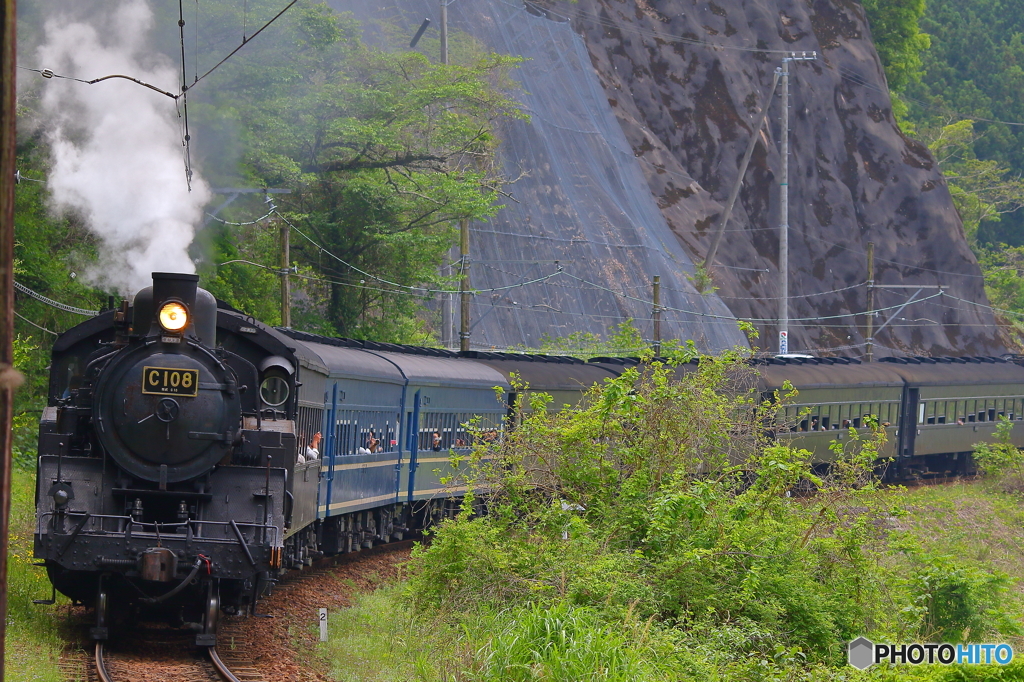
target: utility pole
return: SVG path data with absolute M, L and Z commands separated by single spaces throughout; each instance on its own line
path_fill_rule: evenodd
M 653 352 L 655 357 L 660 357 L 661 353 L 661 318 L 660 295 L 660 276 L 654 275 L 652 285 L 653 293 L 653 310 L 652 314 L 653 320 Z
M 440 0 L 440 49 L 441 63 L 446 65 L 449 63 L 448 58 L 448 32 L 447 9 L 447 0 Z
M 460 296 L 461 300 L 460 331 L 460 351 L 465 352 L 470 351 L 470 297 L 469 286 L 470 282 L 469 239 L 469 218 L 463 218 L 460 222 L 460 247 L 461 261 Z
M 15 144 L 16 120 L 16 0 L 0 0 L 0 682 L 4 679 L 5 641 L 6 634 L 9 520 L 11 495 L 13 395 L 16 388 L 21 382 L 20 374 L 13 368 L 14 304 L 13 270 L 14 266 L 14 193 L 16 166 Z
M 867 247 L 867 299 L 866 332 L 865 336 L 866 340 L 866 350 L 865 357 L 867 363 L 871 363 L 873 359 L 873 346 L 874 290 L 874 242 L 868 242 Z
M 452 348 L 453 316 L 453 305 L 452 294 L 442 294 L 441 321 L 441 335 L 442 345 L 447 349 Z M 440 8 L 440 57 L 441 63 L 447 65 L 449 61 L 448 56 L 448 37 L 447 0 L 439 0 Z M 450 275 L 450 255 L 446 254 L 444 261 L 444 268 Z M 461 321 L 462 330 L 468 334 L 468 319 Z M 460 349 L 468 351 L 468 339 L 460 342 Z M 468 318 L 468 312 L 462 312 L 462 315 Z M 468 234 L 465 238 L 468 245 Z M 460 243 L 462 238 L 460 233 Z
M 791 53 L 789 57 L 783 58 L 781 72 L 783 103 L 781 132 L 782 136 L 782 168 L 780 180 L 780 208 L 781 212 L 780 227 L 779 266 L 781 282 L 779 321 L 779 354 L 789 353 L 788 340 L 789 312 L 788 304 L 789 298 L 789 232 L 788 217 L 789 212 L 788 199 L 789 152 L 789 62 L 794 61 L 811 61 L 816 59 L 816 52 L 807 53 L 803 51 L 798 57 L 796 53 Z
M 290 263 L 290 227 L 287 222 L 282 220 L 280 224 L 281 252 L 281 323 L 282 327 L 291 328 L 290 305 L 290 281 L 289 277 Z

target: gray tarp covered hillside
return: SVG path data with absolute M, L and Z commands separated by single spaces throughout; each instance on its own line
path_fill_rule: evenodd
M 494 52 L 524 56 L 527 60 L 514 74 L 524 88 L 517 96 L 532 120 L 508 123 L 501 130 L 500 160 L 507 177 L 526 175 L 507 188 L 513 197 L 493 220 L 471 224 L 472 287 L 479 290 L 521 284 L 556 272 L 556 260 L 565 273 L 537 283 L 475 296 L 472 307 L 472 347 L 477 348 L 536 347 L 545 334 L 555 337 L 581 331 L 604 335 L 615 325 L 631 317 L 646 338 L 651 338 L 651 276 L 661 275 L 663 315 L 662 338 L 694 339 L 702 349 L 716 350 L 747 343 L 729 310 L 716 295 L 698 295 L 687 277 L 695 268 L 667 225 L 606 98 L 582 39 L 566 24 L 531 14 L 520 2 L 496 0 L 457 0 L 448 6 L 449 28 L 465 32 Z M 352 12 L 366 24 L 380 17 L 407 27 L 410 37 L 425 16 L 433 20 L 430 30 L 436 37 L 440 10 L 436 0 L 332 0 L 336 10 Z

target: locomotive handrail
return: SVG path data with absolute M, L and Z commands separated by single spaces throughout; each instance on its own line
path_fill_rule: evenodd
M 89 535 L 110 535 L 113 531 L 90 532 L 83 527 L 91 519 L 105 519 L 112 519 L 126 522 L 126 532 L 128 526 L 153 527 L 153 533 L 142 529 L 141 533 L 158 537 L 156 530 L 157 524 L 163 529 L 180 528 L 191 524 L 217 526 L 231 528 L 233 522 L 229 521 L 195 520 L 190 520 L 186 522 L 164 523 L 153 523 L 136 521 L 129 516 L 93 514 L 81 511 L 65 511 L 68 516 L 83 516 L 87 517 L 76 529 L 80 534 Z M 279 528 L 275 525 L 244 522 L 238 522 L 234 524 L 239 528 L 273 531 L 271 537 L 271 546 L 277 546 Z M 55 511 L 47 511 L 38 515 L 36 533 L 41 535 L 45 526 L 44 520 L 58 513 Z M 237 538 L 218 538 L 195 535 L 194 538 L 205 541 L 233 544 L 237 543 Z M 165 531 L 162 537 L 176 537 L 172 532 L 169 536 Z M 259 544 L 254 540 L 251 544 Z

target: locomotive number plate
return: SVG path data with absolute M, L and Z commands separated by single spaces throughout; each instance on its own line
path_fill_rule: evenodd
M 196 397 L 198 395 L 199 369 L 162 368 L 145 366 L 143 370 L 142 394 L 176 395 Z

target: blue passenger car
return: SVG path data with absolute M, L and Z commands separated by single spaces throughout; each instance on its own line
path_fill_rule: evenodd
M 318 431 L 324 436 L 319 449 L 316 518 L 320 519 L 319 539 L 312 536 L 297 543 L 311 549 L 320 543 L 328 553 L 372 546 L 374 540 L 400 539 L 414 516 L 436 516 L 443 513 L 447 501 L 463 495 L 465 487 L 447 482 L 454 474 L 450 452 L 467 452 L 477 437 L 498 437 L 506 414 L 509 385 L 505 375 L 485 365 L 457 359 L 442 351 L 394 352 L 381 345 L 326 338 L 298 332 L 289 332 L 300 367 L 297 435 L 300 454 Z M 312 552 L 298 548 L 294 554 L 301 561 Z M 296 478 L 310 467 L 309 463 L 296 466 Z

